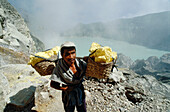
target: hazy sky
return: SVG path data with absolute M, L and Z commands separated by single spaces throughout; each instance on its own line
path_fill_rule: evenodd
M 147 14 L 160 12 L 170 10 L 170 0 L 8 0 L 18 11 L 22 16 L 27 18 L 28 22 L 29 22 L 28 25 L 32 33 L 42 41 L 43 41 L 46 47 L 47 48 L 51 48 L 62 43 L 67 40 L 70 39 L 77 45 L 79 49 L 79 53 L 83 55 L 87 55 L 88 54 L 88 50 L 92 42 L 97 40 L 98 39 L 90 40 L 92 41 L 85 39 L 84 41 L 82 38 L 77 40 L 77 39 L 66 38 L 60 37 L 57 33 L 64 30 L 69 28 L 79 23 L 105 22 L 109 22 L 119 18 L 129 18 L 133 17 Z M 121 52 L 131 57 L 132 51 L 131 47 L 129 51 L 124 48 L 129 48 L 123 44 L 123 46 L 119 45 L 116 50 L 116 46 L 112 47 L 117 51 Z M 99 38 L 100 44 L 105 44 L 101 42 Z M 143 55 L 139 52 L 138 54 L 142 56 Z M 106 46 L 108 44 L 110 43 L 106 43 Z M 150 51 L 148 52 L 152 55 Z M 144 51 L 148 51 L 147 49 Z M 144 53 L 142 54 L 146 54 L 148 53 Z M 127 52 L 123 51 L 128 51 L 128 53 Z M 128 55 L 129 52 L 130 55 Z M 132 45 L 127 45 L 130 46 Z M 156 53 L 159 54 L 161 53 Z
M 29 20 L 31 24 L 36 24 L 36 26 L 43 27 L 49 27 L 46 29 L 52 29 L 56 31 L 60 31 L 66 28 L 68 28 L 78 23 L 86 23 L 97 22 L 101 21 L 104 22 L 111 21 L 115 19 L 120 18 L 132 17 L 146 14 L 151 13 L 160 12 L 168 10 L 170 10 L 170 0 L 7 0 L 17 9 L 21 9 L 28 14 Z

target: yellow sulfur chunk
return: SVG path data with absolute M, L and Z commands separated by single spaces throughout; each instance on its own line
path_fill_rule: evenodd
M 106 61 L 106 60 L 105 56 L 97 56 L 99 57 L 95 57 L 95 62 L 105 63 Z
M 38 56 L 43 57 L 48 59 L 49 58 L 54 55 L 57 55 L 60 49 L 60 48 L 61 47 L 57 46 L 55 47 L 50 50 L 42 52 L 39 52 L 34 55 Z M 33 66 L 37 63 L 45 59 L 34 57 L 32 54 L 30 57 L 30 62 L 29 60 L 28 65 L 33 65 Z
M 53 48 L 52 49 L 53 53 L 54 51 L 54 55 L 57 55 L 60 50 L 60 48 L 61 47 L 57 46 Z
M 117 58 L 117 53 L 112 51 L 113 50 L 109 47 L 108 46 L 102 47 L 98 44 L 96 43 L 92 43 L 91 47 L 89 51 L 92 51 L 90 52 L 94 54 L 90 55 L 90 57 L 94 57 L 95 58 L 95 62 L 108 63 L 113 61 L 113 59 L 116 60 Z
M 97 49 L 90 57 L 96 57 L 105 55 L 105 52 L 103 48 L 101 47 Z
M 91 52 L 91 53 L 95 51 L 97 49 L 101 47 L 101 45 L 97 43 L 93 42 L 90 49 L 89 48 L 89 52 Z
M 33 66 L 37 63 L 45 59 L 38 58 L 31 55 L 30 58 L 29 63 L 28 61 L 28 65 L 33 65 Z

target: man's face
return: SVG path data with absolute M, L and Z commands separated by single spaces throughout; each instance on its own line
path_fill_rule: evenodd
M 71 48 L 67 49 L 64 49 L 64 51 L 62 57 L 66 62 L 69 66 L 75 63 L 76 56 L 76 52 L 75 48 Z

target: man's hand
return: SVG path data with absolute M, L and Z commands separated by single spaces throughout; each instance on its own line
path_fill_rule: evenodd
M 66 90 L 68 89 L 68 85 L 67 87 L 60 87 L 59 90 L 67 91 Z
M 68 89 L 68 86 L 64 87 L 60 87 L 60 83 L 53 81 L 51 81 L 50 86 L 55 89 L 59 90 L 63 90 L 64 91 Z
M 51 81 L 50 86 L 55 89 L 65 91 L 71 91 L 75 88 L 72 86 L 67 86 L 61 87 L 59 83 L 54 81 Z

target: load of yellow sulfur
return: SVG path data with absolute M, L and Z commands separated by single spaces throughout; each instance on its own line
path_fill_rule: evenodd
M 93 53 L 95 50 L 101 47 L 101 45 L 97 43 L 93 42 L 91 45 L 90 50 L 89 48 L 89 52 Z
M 113 61 L 113 59 L 116 60 L 117 58 L 117 53 L 113 51 L 112 50 L 110 47 L 106 46 L 102 47 L 100 44 L 96 43 L 93 42 L 90 49 L 89 50 L 91 53 L 90 57 L 93 57 L 95 62 L 106 63 L 108 63 Z
M 37 54 L 34 55 L 38 56 L 43 57 L 48 59 L 49 58 L 55 55 L 57 55 L 60 49 L 60 47 L 58 46 L 55 47 L 47 51 L 35 53 Z M 30 57 L 30 62 L 29 60 L 28 64 L 33 66 L 37 63 L 43 60 L 44 60 L 44 59 L 36 57 L 32 55 Z

